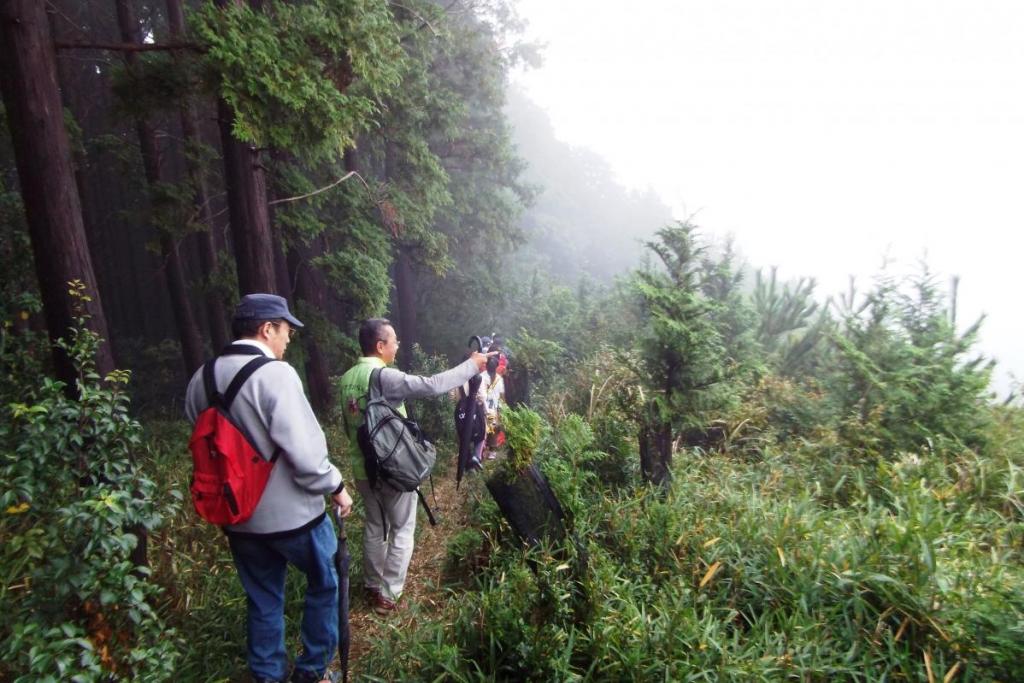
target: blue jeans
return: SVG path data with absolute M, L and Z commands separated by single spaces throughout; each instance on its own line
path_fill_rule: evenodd
M 321 523 L 298 535 L 275 539 L 246 538 L 229 535 L 229 542 L 239 577 L 247 596 L 248 663 L 253 676 L 283 681 L 287 674 L 288 664 L 284 634 L 284 595 L 287 566 L 290 562 L 305 574 L 307 582 L 301 630 L 303 653 L 294 661 L 297 669 L 323 674 L 333 658 L 338 644 L 338 576 L 333 560 L 338 545 L 331 521 L 325 516 Z

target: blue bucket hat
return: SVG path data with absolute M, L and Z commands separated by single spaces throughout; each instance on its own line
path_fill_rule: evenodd
M 242 297 L 235 309 L 234 320 L 269 320 L 282 319 L 288 322 L 292 327 L 299 328 L 305 327 L 302 323 L 290 313 L 286 299 L 280 296 L 266 293 L 259 293 L 255 294 L 249 294 Z

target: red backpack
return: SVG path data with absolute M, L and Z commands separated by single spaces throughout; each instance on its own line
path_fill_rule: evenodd
M 261 497 L 280 451 L 276 450 L 269 462 L 255 449 L 233 421 L 229 413 L 230 406 L 244 383 L 258 368 L 275 360 L 261 354 L 241 367 L 223 395 L 217 392 L 214 376 L 215 357 L 203 366 L 203 377 L 209 406 L 198 415 L 189 443 L 193 461 L 193 475 L 190 489 L 194 506 L 200 517 L 209 522 L 220 526 L 241 523 L 250 518 Z M 229 353 L 249 353 L 240 349 Z

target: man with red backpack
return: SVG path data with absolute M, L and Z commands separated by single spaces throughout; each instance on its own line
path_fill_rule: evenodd
M 338 644 L 338 578 L 333 561 L 338 542 L 326 513 L 324 497 L 329 494 L 343 517 L 351 512 L 352 500 L 337 468 L 329 462 L 325 436 L 306 397 L 298 373 L 282 359 L 293 334 L 304 325 L 290 313 L 285 298 L 269 294 L 244 295 L 235 311 L 232 326 L 235 341 L 193 376 L 186 392 L 186 415 L 197 427 L 219 417 L 209 411 L 219 411 L 221 433 L 237 429 L 239 442 L 247 443 L 269 469 L 262 492 L 255 491 L 256 503 L 249 517 L 224 526 L 239 577 L 247 596 L 248 663 L 253 679 L 259 683 L 287 680 L 288 662 L 284 634 L 284 590 L 288 563 L 305 573 L 307 584 L 301 634 L 303 653 L 296 658 L 290 681 L 309 682 L 323 681 Z M 238 509 L 253 485 L 226 481 L 221 486 L 236 517 L 244 517 L 249 511 Z M 201 456 L 223 461 L 238 457 L 235 452 L 219 453 L 211 440 L 210 455 L 199 445 L 190 444 L 198 478 Z M 192 488 L 197 511 L 209 514 L 208 501 L 219 492 L 203 489 L 196 480 Z

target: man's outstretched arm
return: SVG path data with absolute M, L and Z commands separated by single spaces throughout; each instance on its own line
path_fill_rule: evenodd
M 400 402 L 406 400 L 440 395 L 463 384 L 471 378 L 485 369 L 488 355 L 474 352 L 469 359 L 453 368 L 429 377 L 425 377 L 407 374 L 392 368 L 385 369 L 381 374 L 381 383 L 385 398 L 391 402 Z

